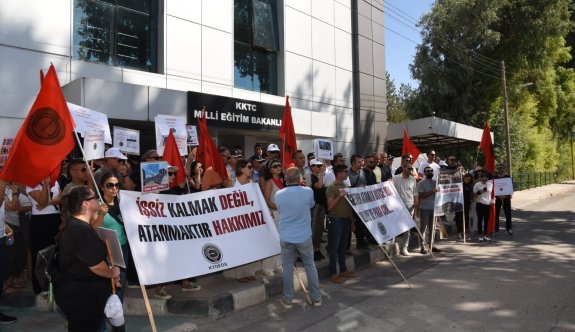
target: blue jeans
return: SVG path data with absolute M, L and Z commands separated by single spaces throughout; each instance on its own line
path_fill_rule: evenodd
M 328 244 L 329 248 L 330 270 L 331 275 L 337 274 L 337 263 L 339 262 L 340 273 L 347 271 L 346 262 L 345 263 L 348 237 L 350 233 L 350 226 L 351 222 L 349 218 L 344 218 L 328 217 Z
M 292 303 L 294 291 L 293 288 L 293 272 L 296 252 L 300 254 L 307 276 L 308 286 L 312 300 L 317 301 L 321 300 L 321 295 L 319 287 L 319 280 L 317 270 L 314 261 L 312 237 L 310 237 L 302 243 L 293 243 L 282 241 L 280 241 L 281 247 L 281 255 L 283 267 L 283 290 L 284 300 L 288 303 Z

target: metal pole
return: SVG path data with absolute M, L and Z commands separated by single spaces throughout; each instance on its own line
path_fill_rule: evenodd
M 506 154 L 506 158 L 507 174 L 512 178 L 512 161 L 511 154 L 510 135 L 509 131 L 508 108 L 508 100 L 506 84 L 505 64 L 503 60 L 501 64 L 502 70 L 502 83 L 504 103 L 504 126 L 505 132 Z
M 574 159 L 573 144 L 573 137 L 575 133 L 574 131 L 572 134 L 571 132 L 571 146 L 572 164 L 572 179 L 574 179 L 575 181 L 575 163 Z

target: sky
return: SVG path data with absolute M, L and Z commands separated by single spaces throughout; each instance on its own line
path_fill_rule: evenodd
M 430 11 L 435 0 L 384 0 L 385 49 L 386 63 L 386 69 L 390 74 L 395 83 L 397 89 L 401 83 L 409 84 L 413 87 L 418 87 L 418 81 L 413 80 L 410 75 L 409 66 L 413 61 L 417 44 L 421 42 L 419 28 L 415 26 L 422 15 Z

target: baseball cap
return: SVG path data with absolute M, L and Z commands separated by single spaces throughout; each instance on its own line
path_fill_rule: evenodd
M 176 166 L 173 166 L 168 164 L 168 170 L 177 171 L 180 169 Z
M 238 150 L 232 150 L 230 156 L 236 158 L 241 158 L 242 156 L 239 152 Z
M 118 147 L 112 147 L 107 150 L 104 155 L 105 158 L 117 158 L 122 160 L 126 160 L 127 158 L 126 156 L 122 154 Z
M 312 159 L 310 162 L 311 167 L 312 166 L 317 165 L 323 165 L 323 164 L 320 160 L 316 159 Z
M 269 144 L 267 148 L 268 153 L 269 152 L 274 151 L 280 151 L 279 147 L 275 144 Z

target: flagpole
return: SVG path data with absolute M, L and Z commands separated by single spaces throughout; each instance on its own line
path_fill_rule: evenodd
M 85 153 L 82 145 L 79 139 L 78 133 L 74 130 L 73 130 L 80 149 L 82 154 L 82 157 L 86 165 L 91 178 L 94 185 L 94 189 L 96 192 L 99 198 L 100 203 L 102 203 L 103 199 L 99 189 L 99 187 L 95 180 L 94 175 L 90 166 L 88 162 L 85 157 Z

